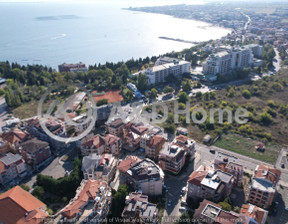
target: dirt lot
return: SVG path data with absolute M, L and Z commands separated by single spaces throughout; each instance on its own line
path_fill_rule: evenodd
M 110 90 L 110 91 L 105 92 L 105 94 L 101 95 L 93 95 L 98 92 L 95 92 L 97 91 L 92 92 L 95 102 L 96 102 L 102 99 L 108 99 L 108 103 L 119 102 L 119 101 L 123 101 L 124 98 L 123 97 L 120 90 L 114 91 Z

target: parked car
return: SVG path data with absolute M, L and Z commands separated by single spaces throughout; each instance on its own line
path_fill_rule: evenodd
M 179 207 L 179 211 L 182 212 L 183 212 L 188 210 L 184 207 Z
M 182 199 L 181 202 L 182 207 L 183 205 L 186 206 L 188 205 L 186 201 Z
M 186 186 L 185 188 L 184 186 L 180 192 L 181 194 L 185 194 L 186 190 Z

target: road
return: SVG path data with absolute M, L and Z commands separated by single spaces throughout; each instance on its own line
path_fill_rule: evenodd
M 8 116 L 9 115 L 10 115 L 6 109 L 7 109 L 7 105 L 5 101 L 5 98 L 4 97 L 0 97 L 0 126 L 1 128 L 5 126 L 6 126 L 6 122 L 5 120 Z
M 181 200 L 182 196 L 180 192 L 185 185 L 186 187 L 189 176 L 193 171 L 195 168 L 195 161 L 197 164 L 196 158 L 195 160 L 190 162 L 188 166 L 183 170 L 182 170 L 180 174 L 176 176 L 167 174 L 166 172 L 165 176 L 164 183 L 167 187 L 168 191 L 166 194 L 166 201 L 165 210 L 162 219 L 162 223 L 169 224 L 173 224 L 180 217 L 181 213 L 179 212 L 179 208 L 181 205 Z M 167 203 L 170 199 L 172 201 L 170 208 L 169 206 L 168 208 Z

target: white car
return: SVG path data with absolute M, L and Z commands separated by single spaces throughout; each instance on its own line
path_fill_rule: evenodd
M 179 207 L 179 211 L 182 212 L 186 211 L 187 209 L 184 207 Z

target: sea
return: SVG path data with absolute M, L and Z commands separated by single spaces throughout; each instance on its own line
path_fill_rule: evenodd
M 68 1 L 10 2 L 5 2 L 1 0 L 0 5 L 0 61 L 16 62 L 20 64 L 40 64 L 55 68 L 63 62 L 70 63 L 82 62 L 87 65 L 110 62 L 124 61 L 133 58 L 156 56 L 173 51 L 178 51 L 193 46 L 193 44 L 158 38 L 159 36 L 190 41 L 206 41 L 212 39 L 217 39 L 228 34 L 231 30 L 219 27 L 214 27 L 206 23 L 192 20 L 175 18 L 171 16 L 126 10 L 124 8 L 143 6 L 151 6 L 165 4 L 177 4 L 181 3 L 192 4 L 204 4 L 204 2 L 163 0 L 158 1 L 146 0 L 138 0 L 72 1 Z

